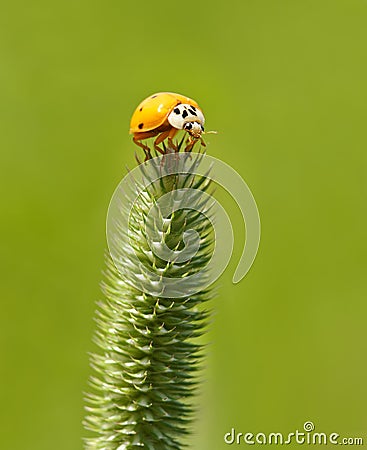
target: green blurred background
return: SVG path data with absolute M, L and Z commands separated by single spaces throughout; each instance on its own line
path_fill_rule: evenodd
M 239 212 L 228 202 L 237 240 L 236 251 L 228 269 L 219 282 L 219 296 L 212 302 L 215 311 L 198 416 L 190 446 L 194 450 L 225 449 L 223 437 L 233 426 L 238 432 L 292 432 L 311 419 L 319 431 L 336 431 L 342 436 L 366 436 L 367 359 L 366 205 L 367 5 L 366 0 L 251 0 L 216 2 L 141 2 L 68 0 L 23 2 L 15 0 L 0 5 L 0 130 L 2 206 L 1 235 L 1 448 L 11 450 L 76 450 L 82 448 L 83 391 L 87 389 L 95 301 L 101 297 L 99 290 L 105 243 L 105 218 L 110 196 L 127 169 L 134 165 L 134 150 L 127 128 L 133 110 L 142 99 L 155 91 L 177 91 L 198 100 L 206 115 L 208 129 L 219 130 L 219 135 L 208 136 L 208 152 L 233 166 L 249 184 L 259 206 L 262 224 L 262 239 L 257 259 L 248 276 L 237 286 L 230 282 L 244 242 Z

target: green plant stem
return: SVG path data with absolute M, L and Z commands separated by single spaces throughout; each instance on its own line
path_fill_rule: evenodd
M 84 426 L 93 433 L 86 441 L 85 448 L 89 450 L 125 450 L 142 448 L 158 450 L 180 449 L 184 438 L 189 432 L 189 424 L 193 417 L 193 409 L 190 401 L 198 384 L 197 373 L 203 353 L 203 346 L 196 340 L 205 330 L 209 312 L 201 306 L 211 297 L 210 290 L 205 290 L 189 297 L 167 298 L 149 294 L 130 285 L 131 271 L 139 270 L 138 266 L 126 264 L 123 272 L 117 270 L 109 254 L 106 255 L 106 267 L 102 289 L 105 298 L 98 304 L 96 341 L 99 350 L 91 356 L 91 364 L 95 372 L 91 379 L 92 392 L 87 396 L 87 415 Z M 213 241 L 212 228 L 207 217 L 194 211 L 181 210 L 174 212 L 166 222 L 161 234 L 162 240 L 169 248 L 179 250 L 184 247 L 183 232 L 188 229 L 195 229 L 200 237 L 200 249 L 191 259 L 181 264 L 164 261 L 150 251 L 147 234 L 157 224 L 148 217 L 148 213 L 159 197 L 183 186 L 206 191 L 210 185 L 205 177 L 199 178 L 189 174 L 169 175 L 148 187 L 139 197 L 130 212 L 129 237 L 141 262 L 153 271 L 163 271 L 166 277 L 182 277 L 202 271 L 211 256 Z M 116 239 L 120 244 L 121 255 L 128 260 L 130 250 L 126 244 L 127 234 L 125 229 Z

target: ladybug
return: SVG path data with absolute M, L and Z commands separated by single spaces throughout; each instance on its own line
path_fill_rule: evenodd
M 130 125 L 130 134 L 132 134 L 134 143 L 143 149 L 146 156 L 146 160 L 151 157 L 150 148 L 141 141 L 157 136 L 154 142 L 154 148 L 161 154 L 166 153 L 158 146 L 167 139 L 169 148 L 178 151 L 177 147 L 173 142 L 173 138 L 179 130 L 185 130 L 189 135 L 189 139 L 185 151 L 191 151 L 195 143 L 199 140 L 204 147 L 205 145 L 201 135 L 204 131 L 204 126 L 205 118 L 198 104 L 193 100 L 185 96 L 176 93 L 166 92 L 162 92 L 151 95 L 140 103 L 133 114 Z

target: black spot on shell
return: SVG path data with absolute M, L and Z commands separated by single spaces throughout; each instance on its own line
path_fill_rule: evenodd
M 189 111 L 192 115 L 197 116 L 197 115 L 194 109 L 193 108 L 189 108 Z
M 157 97 L 157 95 L 154 95 L 151 97 L 152 99 Z
M 179 108 L 175 108 L 174 110 L 175 114 L 180 114 L 180 112 Z
M 142 106 L 139 110 L 141 112 L 143 108 Z
M 144 125 L 143 123 L 140 123 L 138 126 L 139 129 L 142 129 Z
M 188 115 L 188 113 L 185 109 L 182 114 L 182 117 L 185 119 Z

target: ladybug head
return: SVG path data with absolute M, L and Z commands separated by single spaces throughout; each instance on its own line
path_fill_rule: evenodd
M 189 104 L 179 104 L 174 108 L 168 116 L 168 121 L 170 125 L 177 129 L 181 129 L 186 130 L 194 139 L 199 139 L 201 135 L 204 130 L 204 125 L 205 119 L 203 114 L 200 109 L 193 106 Z
M 191 122 L 186 122 L 183 127 L 183 129 L 187 131 L 193 138 L 198 139 L 200 138 L 202 133 L 204 132 L 204 128 L 202 124 L 195 121 L 189 121 Z

